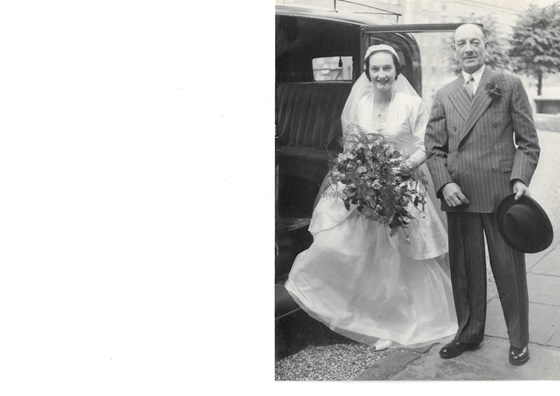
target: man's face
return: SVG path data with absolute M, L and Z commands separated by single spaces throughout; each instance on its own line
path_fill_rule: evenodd
M 471 74 L 478 70 L 484 64 L 484 55 L 486 51 L 486 44 L 482 30 L 476 25 L 467 24 L 459 27 L 456 31 L 454 37 L 454 49 L 455 55 L 463 71 L 467 73 Z

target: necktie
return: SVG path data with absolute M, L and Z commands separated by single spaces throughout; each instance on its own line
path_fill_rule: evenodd
M 474 88 L 473 90 L 474 79 L 472 75 L 470 75 L 470 77 L 466 83 L 465 84 L 465 88 L 470 99 L 472 100 L 474 95 Z

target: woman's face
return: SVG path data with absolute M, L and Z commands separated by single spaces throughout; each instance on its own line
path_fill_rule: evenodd
M 396 71 L 392 55 L 387 52 L 376 52 L 369 58 L 369 74 L 374 87 L 380 91 L 387 91 L 391 90 L 396 76 Z

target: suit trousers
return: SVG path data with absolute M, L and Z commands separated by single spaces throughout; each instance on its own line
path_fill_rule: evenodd
M 517 348 L 523 348 L 528 342 L 529 337 L 528 324 L 528 295 L 524 253 L 514 249 L 507 244 L 499 232 L 495 213 L 460 213 L 448 212 L 449 249 L 451 277 L 459 330 L 454 340 L 469 343 L 478 343 L 483 342 L 486 318 L 487 282 L 484 235 L 487 241 L 491 267 L 497 287 L 511 345 Z

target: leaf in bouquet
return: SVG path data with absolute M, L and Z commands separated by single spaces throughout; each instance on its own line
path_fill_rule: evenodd
M 401 217 L 404 216 L 408 216 L 409 214 L 405 207 L 401 207 L 396 210 L 396 214 Z
M 377 214 L 375 212 L 372 208 L 368 206 L 364 206 L 362 212 L 362 213 L 371 218 L 375 218 Z
M 344 202 L 344 205 L 347 210 L 350 210 L 350 204 L 348 200 L 349 199 L 346 199 L 342 202 Z

